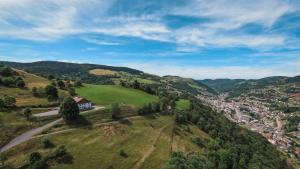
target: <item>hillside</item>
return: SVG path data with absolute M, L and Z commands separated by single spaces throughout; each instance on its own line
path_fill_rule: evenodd
M 44 76 L 53 75 L 56 77 L 75 80 L 79 79 L 86 83 L 93 84 L 120 84 L 121 80 L 132 84 L 134 80 L 138 80 L 142 84 L 150 86 L 156 90 L 165 90 L 166 85 L 167 86 L 175 91 L 182 93 L 188 93 L 194 95 L 200 94 L 201 95 L 205 95 L 216 94 L 216 92 L 212 89 L 206 85 L 192 79 L 170 76 L 161 77 L 145 73 L 141 71 L 129 68 L 123 67 L 115 67 L 102 65 L 88 64 L 67 63 L 63 62 L 47 61 L 43 61 L 39 62 L 28 63 L 6 62 L 2 62 L 3 64 L 27 71 L 36 74 Z
M 227 168 L 255 168 L 259 165 L 263 168 L 288 169 L 285 158 L 265 138 L 258 134 L 240 127 L 227 119 L 222 114 L 215 112 L 212 108 L 201 103 L 196 97 L 215 97 L 216 92 L 208 86 L 192 79 L 173 76 L 160 77 L 143 73 L 139 74 L 101 68 L 85 69 L 84 74 L 98 78 L 105 78 L 105 85 L 96 80 L 89 84 L 85 83 L 75 86 L 75 81 L 70 81 L 63 75 L 56 74 L 57 79 L 53 79 L 57 87 L 59 81 L 71 84 L 78 96 L 91 100 L 99 109 L 82 112 L 77 118 L 70 121 L 57 120 L 58 116 L 52 117 L 45 122 L 39 118 L 34 119 L 35 125 L 30 125 L 30 119 L 26 120 L 23 114 L 9 110 L 15 113 L 3 112 L 1 119 L 9 121 L 3 126 L 6 131 L 15 133 L 2 142 L 6 143 L 11 138 L 43 123 L 55 122 L 54 124 L 37 135 L 29 138 L 23 143 L 2 153 L 8 157 L 5 164 L 14 168 L 30 168 L 36 165 L 42 168 L 56 168 L 60 169 L 75 168 L 122 168 L 126 169 L 151 168 L 172 168 L 177 159 L 182 164 L 194 166 L 201 165 L 219 169 L 221 165 Z M 44 87 L 49 80 L 26 72 L 17 70 L 24 80 L 29 89 L 36 86 Z M 109 106 L 114 103 L 119 103 L 120 106 L 116 117 L 114 106 Z M 15 128 L 11 127 L 15 118 L 21 124 Z M 32 159 L 32 155 L 40 154 L 43 158 Z M 44 73 L 39 72 L 38 74 L 46 77 Z M 84 77 L 79 75 L 73 80 Z M 106 80 L 110 80 L 110 85 L 106 84 Z M 17 132 L 19 126 L 24 128 Z M 38 162 L 30 162 L 35 159 Z M 148 104 L 158 102 L 159 104 Z M 131 107 L 138 108 L 137 111 Z
M 50 81 L 46 79 L 36 75 L 28 73 L 27 72 L 15 69 L 12 69 L 17 72 L 20 77 L 24 80 L 25 84 L 25 88 L 8 87 L 0 85 L 0 97 L 2 97 L 5 95 L 11 96 L 15 97 L 16 101 L 16 105 L 20 106 L 31 105 L 47 104 L 48 102 L 46 98 L 42 98 L 34 97 L 31 92 L 31 89 L 34 87 L 44 87 L 49 84 L 50 84 Z

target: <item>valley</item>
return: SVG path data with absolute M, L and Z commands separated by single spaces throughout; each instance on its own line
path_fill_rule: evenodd
M 282 102 L 281 96 L 289 96 L 285 103 L 293 107 L 297 106 L 298 102 L 292 94 L 277 94 L 270 103 L 261 99 L 266 97 L 260 97 L 245 93 L 235 97 L 230 96 L 231 89 L 221 93 L 219 88 L 188 78 L 183 78 L 176 76 L 167 76 L 161 77 L 127 68 L 58 62 L 45 62 L 25 63 L 3 62 L 3 64 L 12 66 L 13 78 L 24 80 L 24 87 L 8 86 L 0 85 L 0 89 L 6 92 L 1 93 L 4 100 L 13 97 L 16 101 L 2 105 L 0 114 L 1 128 L 1 158 L 5 167 L 20 169 L 34 167 L 62 169 L 75 168 L 135 169 L 172 168 L 179 160 L 180 164 L 191 165 L 202 165 L 208 168 L 218 168 L 224 164 L 228 167 L 247 168 L 255 167 L 259 164 L 269 169 L 290 169 L 289 166 L 300 167 L 296 152 L 300 134 L 294 129 L 295 121 L 286 122 L 290 117 L 299 116 L 297 109 L 287 110 L 292 112 L 284 112 L 272 107 L 274 103 L 278 104 Z M 60 112 L 71 105 L 63 106 L 68 98 L 77 105 L 91 103 L 92 108 L 79 110 L 76 118 L 69 120 Z M 33 155 L 41 156 L 36 162 L 29 162 Z M 298 82 L 293 82 L 294 87 L 298 87 Z M 286 130 L 288 122 L 290 132 Z M 64 67 L 70 70 L 58 69 Z

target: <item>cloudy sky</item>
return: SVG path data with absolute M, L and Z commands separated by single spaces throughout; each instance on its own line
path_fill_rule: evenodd
M 0 0 L 0 60 L 27 62 L 46 60 L 53 60 L 84 63 L 92 63 L 131 67 L 155 74 L 162 75 L 170 74 L 199 79 L 210 78 L 259 78 L 268 76 L 283 75 L 292 76 L 300 74 L 300 0 L 294 0 L 150 0 L 4 0 Z

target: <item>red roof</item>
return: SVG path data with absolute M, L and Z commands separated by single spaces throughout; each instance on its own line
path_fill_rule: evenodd
M 74 100 L 77 104 L 82 103 L 87 103 L 91 102 L 83 98 L 79 97 L 75 97 L 73 98 Z

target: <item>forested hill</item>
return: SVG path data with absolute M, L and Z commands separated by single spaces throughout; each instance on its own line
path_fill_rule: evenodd
M 41 74 L 51 74 L 56 76 L 67 75 L 73 75 L 84 74 L 90 70 L 95 69 L 102 69 L 115 71 L 119 71 L 126 72 L 132 74 L 142 74 L 143 72 L 141 71 L 125 67 L 116 67 L 104 65 L 88 64 L 66 63 L 68 62 L 47 61 L 40 61 L 38 62 L 27 63 L 11 62 L 1 62 L 4 64 L 8 66 L 26 70 L 32 73 Z
M 243 92 L 253 89 L 262 89 L 267 87 L 268 86 L 272 86 L 287 85 L 295 83 L 300 83 L 300 76 L 291 77 L 281 76 L 271 76 L 273 77 L 269 77 L 258 79 L 248 79 L 250 80 L 242 79 L 219 79 L 211 80 L 213 79 L 198 80 L 201 82 L 214 89 L 219 92 L 234 92 L 245 91 Z

